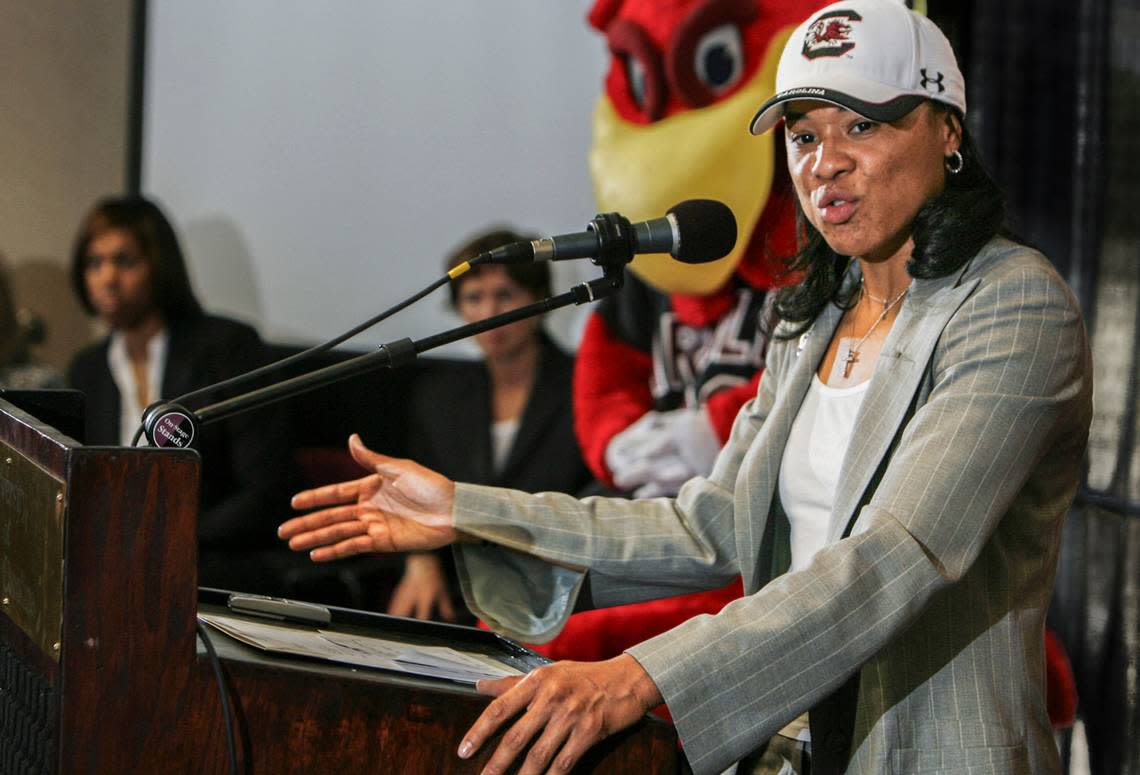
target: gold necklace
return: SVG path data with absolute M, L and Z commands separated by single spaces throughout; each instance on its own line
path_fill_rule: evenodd
M 886 305 L 890 303 L 888 299 L 876 297 L 868 291 L 866 291 L 864 278 L 860 277 L 860 293 L 865 295 L 873 301 L 883 305 Z
M 854 345 L 850 346 L 842 358 L 844 379 L 849 378 L 852 366 L 857 362 L 860 350 L 871 334 L 887 316 L 892 308 L 901 301 L 909 289 L 909 285 L 892 299 L 878 299 L 865 290 L 862 278 L 860 278 L 860 293 L 865 295 L 872 300 L 884 305 L 883 310 L 867 331 Z

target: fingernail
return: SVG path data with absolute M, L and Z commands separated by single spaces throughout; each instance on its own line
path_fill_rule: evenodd
M 469 757 L 473 751 L 473 745 L 469 740 L 464 740 L 458 750 L 458 756 L 463 759 L 465 759 Z

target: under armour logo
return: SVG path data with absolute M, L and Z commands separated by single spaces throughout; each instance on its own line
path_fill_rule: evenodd
M 922 68 L 920 71 L 922 75 L 921 86 L 925 89 L 933 91 L 935 86 L 939 94 L 945 91 L 945 87 L 943 81 L 945 75 L 941 72 L 937 72 L 935 77 L 928 76 L 926 68 Z

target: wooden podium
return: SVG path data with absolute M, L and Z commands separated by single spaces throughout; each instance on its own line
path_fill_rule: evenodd
M 194 629 L 199 602 L 195 564 L 198 457 L 187 451 L 85 446 L 0 397 L 0 773 L 223 773 L 230 770 L 218 682 Z M 461 736 L 488 701 L 461 684 L 263 654 L 220 635 L 214 636 L 233 709 L 239 770 L 243 773 L 426 773 L 479 772 L 493 747 L 466 763 L 454 756 Z M 649 719 L 596 747 L 577 771 L 605 773 L 676 772 L 683 766 L 671 726 Z M 420 623 L 334 608 L 333 625 L 383 633 L 401 629 L 439 642 L 474 643 L 496 636 L 478 630 Z M 221 597 L 203 590 L 201 604 L 205 608 L 222 603 Z

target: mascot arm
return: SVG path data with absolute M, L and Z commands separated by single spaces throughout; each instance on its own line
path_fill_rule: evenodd
M 727 441 L 733 424 L 740 409 L 748 400 L 756 396 L 763 369 L 758 369 L 748 382 L 719 390 L 707 399 L 706 407 L 710 421 L 722 444 Z
M 606 449 L 611 439 L 653 408 L 653 399 L 649 388 L 652 362 L 650 353 L 636 348 L 615 335 L 601 316 L 595 312 L 588 320 L 578 352 L 573 383 L 573 402 L 575 431 L 585 460 L 594 475 L 607 484 L 613 486 L 612 476 L 604 461 Z

